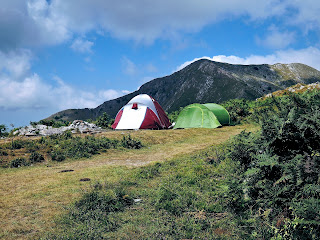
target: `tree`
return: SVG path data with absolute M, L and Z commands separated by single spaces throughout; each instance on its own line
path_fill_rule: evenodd
M 110 128 L 114 120 L 115 119 L 113 119 L 105 112 L 100 116 L 98 117 L 94 123 L 98 126 L 104 128 Z

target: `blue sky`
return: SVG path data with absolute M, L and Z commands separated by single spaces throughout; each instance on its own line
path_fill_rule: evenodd
M 320 2 L 316 0 L 227 0 L 223 1 L 213 0 L 164 0 L 160 1 L 132 0 L 111 1 L 105 0 L 2 0 L 0 8 L 0 124 L 23 126 L 32 121 L 37 121 L 59 111 L 70 108 L 93 108 L 108 100 L 115 98 L 136 90 L 144 83 L 155 78 L 171 74 L 200 58 L 206 58 L 217 61 L 239 64 L 284 63 L 301 62 L 320 70 Z

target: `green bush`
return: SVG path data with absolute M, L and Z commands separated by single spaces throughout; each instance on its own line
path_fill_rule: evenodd
M 179 109 L 168 114 L 168 117 L 171 123 L 176 122 L 177 119 L 181 111 L 182 111 L 183 107 L 180 107 Z
M 21 140 L 15 140 L 13 141 L 12 141 L 11 145 L 11 149 L 20 149 L 24 147 L 25 143 L 25 141 Z
M 40 122 L 30 122 L 30 125 L 35 126 L 40 124 L 42 125 L 51 126 L 55 128 L 58 128 L 64 126 L 69 126 L 71 122 L 63 120 L 58 120 L 60 119 L 55 117 L 55 119 L 49 120 L 44 119 L 39 121 Z
M 16 168 L 24 166 L 28 166 L 29 165 L 29 161 L 28 163 L 24 158 L 19 158 L 12 160 L 10 163 L 10 167 L 12 168 Z
M 35 163 L 42 162 L 45 160 L 42 154 L 41 154 L 37 152 L 32 152 L 29 158 L 29 160 L 31 163 Z
M 51 152 L 50 151 L 50 155 L 53 162 L 54 161 L 60 162 L 65 160 L 66 158 L 66 157 L 62 151 L 60 150 L 56 150 Z
M 102 128 L 107 128 L 105 129 L 109 128 L 110 130 L 112 123 L 113 125 L 114 119 L 109 116 L 105 111 L 101 116 L 100 116 L 94 121 L 93 122 L 93 123 Z
M 7 128 L 6 125 L 2 124 L 0 124 L 0 137 L 4 137 L 8 136 Z
M 121 139 L 121 143 L 124 148 L 135 149 L 139 149 L 143 147 L 143 146 L 140 140 L 136 140 L 130 137 L 132 136 L 129 135 L 127 136 L 123 136 L 122 141 Z
M 80 158 L 84 157 L 87 158 L 106 150 L 112 148 L 116 148 L 120 146 L 133 149 L 138 149 L 142 147 L 141 141 L 133 139 L 129 135 L 128 137 L 124 136 L 122 141 L 109 139 L 104 137 L 100 138 L 97 138 L 93 136 L 86 136 L 85 138 L 79 137 L 74 137 L 68 133 L 60 135 L 51 135 L 49 139 L 46 140 L 46 144 L 55 145 L 50 154 L 53 161 L 62 161 L 66 158 Z M 45 140 L 41 140 L 42 142 Z
M 241 121 L 251 115 L 251 113 L 250 109 L 251 109 L 250 105 L 254 104 L 250 101 L 246 99 L 233 99 L 222 103 L 221 104 L 228 112 L 230 116 L 231 124 L 237 124 L 241 123 Z
M 0 150 L 0 156 L 8 156 L 8 153 L 6 151 L 2 150 Z
M 244 204 L 243 210 L 248 209 L 253 212 L 252 218 L 254 219 L 257 234 L 262 238 L 268 238 L 277 236 L 281 239 L 316 239 L 315 236 L 320 236 L 320 210 L 319 206 L 320 200 L 319 188 L 320 168 L 320 95 L 316 93 L 295 95 L 269 100 L 270 106 L 258 109 L 255 113 L 261 124 L 261 132 L 256 134 L 242 133 L 232 143 L 229 149 L 229 158 L 240 163 L 239 176 L 243 179 L 230 187 L 231 195 L 236 192 L 241 193 L 236 202 Z M 262 225 L 266 226 L 259 230 Z

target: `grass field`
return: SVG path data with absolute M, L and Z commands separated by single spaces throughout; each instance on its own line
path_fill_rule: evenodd
M 133 168 L 138 168 L 153 162 L 160 162 L 194 153 L 214 145 L 218 145 L 244 130 L 252 131 L 258 128 L 252 125 L 239 125 L 214 129 L 195 129 L 152 131 L 148 130 L 134 131 L 113 131 L 101 133 L 96 137 L 103 136 L 113 139 L 119 139 L 129 134 L 134 138 L 140 139 L 145 146 L 141 149 L 111 149 L 104 153 L 85 159 L 69 159 L 60 163 L 48 161 L 32 166 L 13 169 L 5 168 L 0 168 L 0 239 L 33 239 L 41 236 L 55 226 L 54 219 L 60 214 L 64 212 L 65 207 L 74 202 L 88 189 L 98 182 L 117 182 Z M 91 181 L 79 181 L 86 178 Z M 67 172 L 60 172 L 64 170 L 74 170 Z

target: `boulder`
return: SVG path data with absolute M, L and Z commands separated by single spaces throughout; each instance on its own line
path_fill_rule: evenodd
M 70 131 L 69 130 L 73 133 L 97 133 L 102 131 L 101 127 L 96 126 L 95 124 L 86 122 L 81 120 L 76 120 L 72 122 L 72 124 L 67 127 L 65 126 L 57 128 L 54 128 L 50 126 L 42 125 L 38 124 L 40 125 L 33 126 L 31 125 L 21 128 L 13 133 L 14 135 L 25 136 L 47 136 L 57 134 L 61 134 L 66 131 Z

